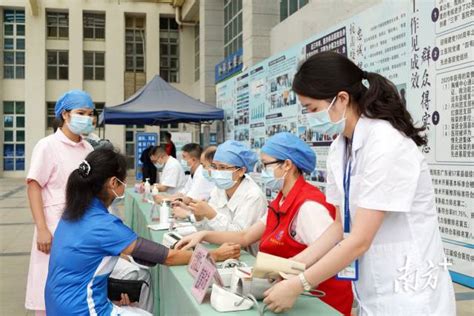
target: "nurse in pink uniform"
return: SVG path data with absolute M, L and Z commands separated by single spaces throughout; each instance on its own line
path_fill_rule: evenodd
M 89 132 L 92 128 L 92 118 L 94 107 L 91 97 L 85 91 L 73 90 L 64 94 L 57 102 L 55 106 L 55 116 L 59 127 L 55 133 L 40 140 L 35 147 L 31 159 L 30 167 L 27 177 L 27 187 L 30 206 L 35 224 L 28 277 L 26 294 L 25 307 L 30 310 L 34 310 L 37 315 L 45 315 L 44 289 L 48 270 L 49 254 L 53 240 L 53 235 L 62 214 L 65 203 L 65 191 L 68 178 L 70 174 L 93 149 L 91 145 L 82 138 L 81 134 Z

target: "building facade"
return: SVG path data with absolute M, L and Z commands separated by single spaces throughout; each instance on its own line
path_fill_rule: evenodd
M 61 94 L 71 89 L 82 89 L 90 93 L 99 111 L 105 106 L 117 105 L 130 96 L 157 74 L 184 92 L 204 102 L 215 104 L 215 66 L 229 56 L 240 50 L 244 69 L 296 43 L 331 24 L 380 1 L 376 0 L 342 0 L 343 5 L 333 8 L 327 0 L 170 0 L 141 1 L 128 0 L 71 1 L 50 0 L 3 0 L 0 5 L 0 21 L 2 28 L 0 35 L 0 112 L 3 117 L 0 145 L 0 177 L 25 177 L 33 149 L 38 140 L 53 132 L 54 104 Z M 111 141 L 127 155 L 130 168 L 134 167 L 135 132 L 158 132 L 160 127 L 131 125 L 107 125 L 100 135 Z M 161 130 L 192 133 L 194 141 L 209 144 L 211 134 L 217 135 L 217 142 L 223 141 L 222 123 L 200 125 L 174 124 L 161 126 Z
M 119 1 L 1 1 L 0 13 L 2 29 L 1 35 L 1 52 L 0 107 L 3 118 L 2 126 L 0 176 L 24 176 L 35 144 L 43 137 L 51 133 L 55 102 L 64 92 L 73 89 L 82 89 L 90 93 L 98 109 L 120 103 L 142 86 L 157 73 L 181 90 L 193 95 L 194 75 L 194 27 L 177 25 L 176 10 L 170 1 L 157 2 Z M 105 128 L 105 138 L 109 139 L 126 154 L 129 160 L 129 166 L 133 166 L 135 131 L 159 131 L 158 127 L 112 125 Z M 171 131 L 192 131 L 196 140 L 199 135 L 194 127 L 175 124 L 161 127 Z

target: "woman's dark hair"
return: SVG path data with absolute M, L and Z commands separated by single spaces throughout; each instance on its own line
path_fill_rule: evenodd
M 207 162 L 208 161 L 212 162 L 214 158 L 214 156 L 217 150 L 217 147 L 215 146 L 208 146 L 208 147 L 204 149 L 203 154 L 204 154 L 204 158 Z
M 64 120 L 61 113 L 60 118 L 55 117 L 52 124 L 53 130 L 55 133 L 57 130 L 57 129 L 63 126 L 65 121 Z M 65 112 L 70 112 L 70 110 L 66 110 Z
M 115 149 L 99 148 L 89 154 L 81 164 L 69 176 L 66 188 L 66 204 L 63 218 L 72 221 L 79 220 L 85 213 L 93 199 L 97 197 L 103 200 L 108 197 L 105 194 L 104 186 L 107 180 L 112 177 L 116 177 L 120 180 L 124 182 L 126 177 L 126 158 Z
M 335 52 L 322 52 L 309 57 L 299 68 L 294 78 L 293 89 L 297 94 L 315 99 L 332 99 L 341 91 L 347 92 L 350 96 L 352 105 L 356 104 L 356 110 L 359 114 L 369 118 L 386 120 L 395 128 L 410 138 L 419 146 L 427 144 L 427 136 L 421 133 L 426 129 L 422 127 L 416 127 L 410 114 L 407 110 L 394 84 L 384 77 L 376 73 L 363 71 L 348 58 Z M 364 78 L 370 83 L 368 88 L 361 82 Z

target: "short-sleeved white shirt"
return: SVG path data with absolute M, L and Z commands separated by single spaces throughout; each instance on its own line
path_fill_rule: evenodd
M 193 174 L 189 176 L 185 186 L 180 192 L 181 193 L 193 199 L 198 200 L 208 200 L 210 196 L 211 191 L 214 189 L 215 185 L 211 182 L 206 179 L 203 175 L 203 166 L 200 164 Z
M 449 272 L 441 268 L 436 270 L 437 284 L 434 290 L 430 286 L 412 291 L 401 289 L 395 291 L 396 283 L 403 274 L 402 269 L 409 263 L 409 271 L 418 271 L 418 278 L 426 272 L 430 262 L 436 267 L 445 260 L 429 167 L 423 155 L 412 140 L 397 130 L 387 121 L 361 117 L 356 124 L 352 142 L 352 155 L 349 196 L 350 216 L 352 224 L 358 208 L 385 212 L 384 220 L 369 248 L 359 259 L 359 280 L 353 283 L 357 298 L 360 303 L 362 315 L 455 315 L 454 292 Z M 331 145 L 327 160 L 328 180 L 326 192 L 327 201 L 339 207 L 344 221 L 344 176 L 346 145 L 345 137 L 341 135 Z M 417 279 L 418 285 L 426 283 L 426 279 Z
M 179 161 L 170 155 L 165 165 L 161 174 L 160 180 L 160 184 L 168 187 L 167 193 L 174 194 L 180 192 L 184 187 L 186 183 L 186 177 L 183 169 Z

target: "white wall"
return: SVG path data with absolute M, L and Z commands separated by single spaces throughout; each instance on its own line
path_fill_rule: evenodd
M 242 28 L 243 52 L 243 63 L 247 68 L 265 59 L 270 56 L 270 50 L 271 30 L 275 25 L 279 23 L 279 1 L 271 0 L 263 0 L 257 1 L 247 0 L 243 0 L 243 24 Z

